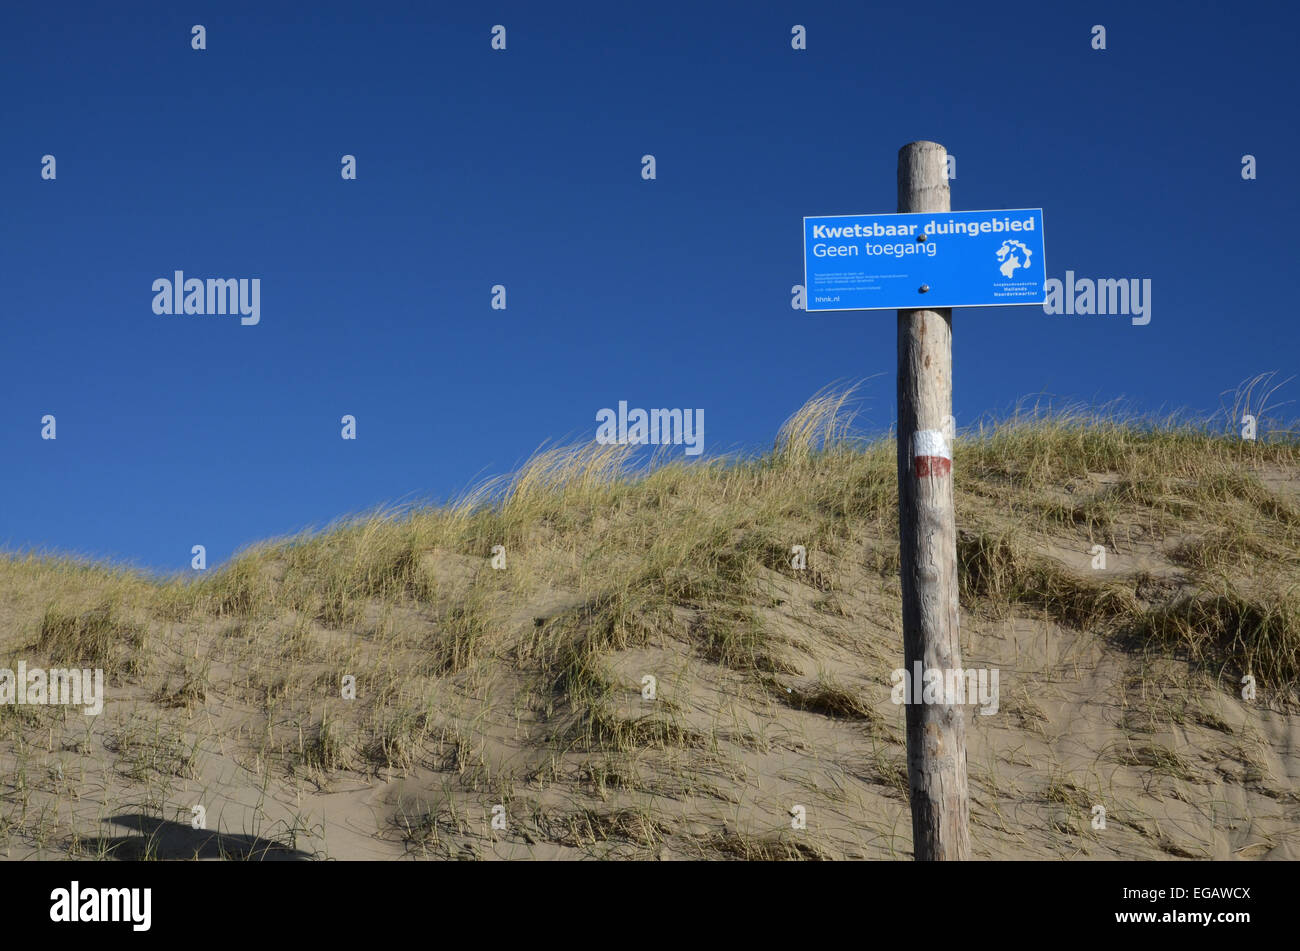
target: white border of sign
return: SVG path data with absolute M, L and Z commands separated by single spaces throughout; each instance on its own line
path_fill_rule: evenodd
M 806 222 L 811 218 L 844 217 L 895 217 L 904 215 L 929 214 L 925 212 L 825 215 L 804 216 L 802 232 L 805 305 L 804 312 L 810 314 L 844 312 L 891 310 L 926 310 L 995 307 L 1044 306 L 1044 302 L 1004 303 L 961 305 L 923 305 L 911 308 L 884 307 L 829 308 L 813 310 L 808 309 L 810 295 L 807 277 Z M 1046 223 L 1044 210 L 1039 208 L 960 209 L 944 212 L 937 212 L 933 214 L 976 214 L 988 212 L 1015 211 L 1037 211 L 1043 223 L 1043 250 L 1044 288 L 1048 279 L 1046 264 Z

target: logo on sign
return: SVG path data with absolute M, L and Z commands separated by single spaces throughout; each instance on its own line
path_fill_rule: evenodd
M 1004 241 L 996 253 L 997 259 L 1000 263 L 999 269 L 1003 276 L 1010 279 L 1018 268 L 1028 268 L 1032 252 L 1024 243 L 1013 239 L 1009 239 Z M 1023 255 L 1023 259 L 1017 255 L 1017 251 Z

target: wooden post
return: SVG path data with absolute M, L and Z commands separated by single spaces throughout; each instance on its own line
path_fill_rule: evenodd
M 918 661 L 924 671 L 961 671 L 956 560 L 956 537 L 951 464 L 952 414 L 951 308 L 898 310 L 898 365 L 897 378 L 899 519 L 904 654 L 907 677 L 912 680 Z M 968 795 L 964 721 L 962 707 L 923 703 L 914 693 L 906 707 L 907 751 L 915 860 L 957 860 L 969 858 Z M 949 212 L 950 198 L 944 146 L 921 140 L 902 147 L 898 163 L 898 212 Z

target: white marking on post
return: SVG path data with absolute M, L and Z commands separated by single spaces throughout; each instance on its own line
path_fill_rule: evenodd
M 945 433 L 938 430 L 925 430 L 915 432 L 913 439 L 914 470 L 917 477 L 945 476 L 951 474 L 951 453 Z

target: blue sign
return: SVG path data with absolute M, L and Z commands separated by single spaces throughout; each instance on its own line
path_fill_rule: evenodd
M 851 310 L 935 308 L 1044 304 L 1046 297 L 1042 209 L 1003 209 L 980 211 L 808 217 L 804 219 L 805 295 L 807 312 Z

